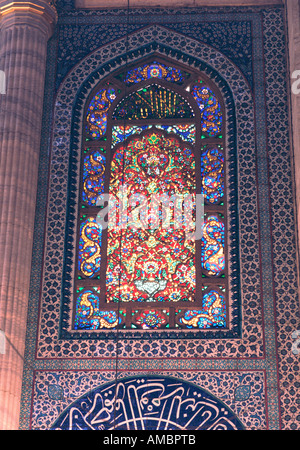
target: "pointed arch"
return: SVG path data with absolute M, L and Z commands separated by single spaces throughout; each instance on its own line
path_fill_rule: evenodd
M 250 95 L 248 86 L 238 70 L 229 60 L 226 69 L 226 77 L 221 77 L 218 72 L 199 59 L 189 55 L 189 67 L 196 68 L 201 68 L 201 73 L 213 82 L 218 92 L 221 92 L 225 107 L 227 119 L 226 130 L 227 145 L 226 147 L 229 172 L 228 184 L 230 188 L 228 192 L 229 198 L 232 202 L 229 210 L 230 214 L 228 218 L 231 228 L 230 246 L 238 250 L 238 221 L 235 213 L 237 205 L 237 186 L 236 179 L 237 175 L 236 164 L 236 135 L 235 108 L 238 104 L 242 111 L 243 107 L 241 102 Z M 79 91 L 73 117 L 73 139 L 72 152 L 77 151 L 79 140 L 78 125 L 82 120 L 84 100 L 88 95 L 88 86 L 92 87 L 105 73 L 110 72 L 122 62 L 124 67 L 124 57 L 120 56 L 119 60 L 115 59 L 105 65 L 96 73 L 91 70 L 91 74 L 87 78 Z M 234 257 L 230 259 L 230 272 L 234 281 L 230 287 L 230 303 L 234 306 L 231 310 L 229 327 L 224 334 L 219 331 L 212 334 L 207 330 L 205 334 L 206 337 L 219 337 L 223 336 L 238 337 L 240 328 L 239 311 L 239 277 L 238 270 L 239 264 L 238 251 L 234 251 Z M 77 338 L 86 337 L 99 337 L 97 333 L 80 333 L 70 330 L 70 307 L 72 303 L 72 292 L 69 283 L 64 283 L 63 290 L 61 325 L 61 336 Z M 175 65 L 178 64 L 178 59 L 183 59 L 183 53 L 156 42 L 145 48 L 132 51 L 129 56 L 129 60 L 140 61 L 141 53 L 150 53 L 151 57 L 157 55 L 167 58 L 172 52 L 172 59 Z M 69 208 L 68 226 L 66 232 L 67 241 L 74 241 L 74 233 L 69 225 L 76 220 L 73 208 Z M 71 174 L 78 170 L 78 160 L 73 159 L 70 166 Z M 231 79 L 231 87 L 230 89 L 225 78 L 230 79 L 228 73 L 231 68 L 234 73 L 234 83 Z M 209 47 L 204 45 L 201 52 L 207 60 L 210 51 Z M 201 337 L 201 333 L 192 333 L 185 332 L 185 336 Z M 75 254 L 68 248 L 67 253 L 73 261 Z M 113 337 L 113 333 L 106 334 L 102 333 L 100 338 Z M 69 265 L 65 263 L 64 270 L 65 275 L 70 271 Z M 140 337 L 139 333 L 135 334 L 130 331 L 130 337 Z M 69 198 L 75 198 L 71 188 L 69 192 Z M 145 337 L 154 337 L 153 333 L 146 332 Z M 85 58 L 85 64 L 89 62 L 89 58 Z M 240 125 L 244 120 L 239 117 Z M 161 332 L 158 336 L 163 336 L 166 334 Z M 178 332 L 171 335 L 178 337 Z M 225 60 L 221 55 L 223 66 Z M 156 52 L 152 52 L 155 46 Z M 64 102 L 66 97 L 63 95 Z
M 215 94 L 213 84 L 199 73 L 156 55 L 141 61 L 136 65 L 112 73 L 111 77 L 103 80 L 91 93 L 86 104 L 83 128 L 82 169 L 78 219 L 79 229 L 74 296 L 74 330 L 138 329 L 145 330 L 176 329 L 219 329 L 228 327 L 228 293 L 227 259 L 225 245 L 227 206 L 225 183 L 225 112 L 222 98 Z M 108 222 L 104 221 L 105 213 L 99 207 L 105 205 L 102 197 L 109 194 Z M 187 144 L 184 132 L 187 126 L 194 128 L 194 137 Z M 205 212 L 194 207 L 203 199 Z M 119 143 L 113 145 L 117 128 Z M 204 213 L 204 227 L 198 216 Z M 197 227 L 203 227 L 203 235 Z

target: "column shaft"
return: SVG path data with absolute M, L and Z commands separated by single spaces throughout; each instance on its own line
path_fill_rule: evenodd
M 6 350 L 5 354 L 0 356 L 0 429 L 18 429 L 24 354 L 31 261 L 38 172 L 46 56 L 50 27 L 42 14 L 38 15 L 35 11 L 13 9 L 2 16 L 0 24 L 1 51 L 0 56 L 0 69 L 6 73 L 6 95 L 0 95 L 0 252 L 1 256 L 0 275 L 0 329 L 4 331 L 7 337 Z M 4 4 L 9 2 L 0 2 L 0 11 Z M 43 2 L 39 1 L 38 5 L 40 9 Z

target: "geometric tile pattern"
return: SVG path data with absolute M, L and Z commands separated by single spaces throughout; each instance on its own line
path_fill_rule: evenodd
M 114 395 L 114 388 L 118 386 L 118 393 L 117 398 L 123 398 L 123 389 L 129 384 L 131 388 L 122 401 L 122 407 L 129 409 L 124 403 L 130 397 L 134 399 L 130 402 L 135 403 L 136 393 L 142 390 L 143 395 L 139 400 L 139 406 L 135 414 L 135 421 L 139 421 L 138 410 L 142 408 L 145 412 L 144 421 L 151 419 L 151 415 L 147 411 L 154 413 L 152 405 L 148 406 L 152 390 L 157 396 L 156 404 L 159 400 L 159 418 L 163 407 L 163 398 L 170 404 L 165 406 L 165 418 L 170 415 L 170 408 L 174 408 L 178 415 L 179 408 L 177 404 L 172 402 L 172 390 L 176 391 L 177 396 L 184 394 L 180 383 L 188 382 L 189 392 L 195 394 L 196 387 L 203 388 L 202 397 L 208 392 L 221 402 L 221 408 L 229 408 L 233 414 L 239 417 L 243 428 L 254 429 L 264 429 L 266 425 L 265 382 L 263 372 L 214 372 L 208 371 L 171 373 L 167 372 L 156 372 L 154 376 L 148 373 L 122 373 L 116 381 L 114 372 L 87 372 L 81 371 L 77 373 L 68 371 L 64 372 L 35 372 L 34 416 L 32 418 L 32 429 L 38 429 L 61 428 L 65 429 L 70 427 L 76 428 L 76 418 L 77 425 L 89 429 L 109 429 L 114 426 L 118 429 L 117 425 L 114 421 L 114 410 L 110 408 L 112 402 L 109 395 Z M 107 409 L 102 414 L 106 421 L 91 419 L 90 409 L 103 411 L 103 403 L 97 408 L 96 402 L 100 395 L 106 401 Z M 181 413 L 182 423 L 178 422 L 180 429 L 186 429 L 187 423 L 191 418 L 190 414 Z M 184 404 L 193 402 L 183 397 L 180 403 L 180 412 L 185 410 Z M 169 393 L 163 380 L 167 380 L 172 389 Z M 74 403 L 73 409 L 69 412 L 66 408 Z M 215 427 L 220 423 L 217 415 Z M 166 421 L 164 421 L 161 429 L 165 429 Z M 98 414 L 92 412 L 92 417 Z M 59 416 L 59 423 L 55 424 Z M 196 421 L 200 423 L 199 417 Z M 198 394 L 197 399 L 201 398 Z M 95 391 L 97 395 L 95 400 Z M 136 425 L 139 430 L 139 424 Z

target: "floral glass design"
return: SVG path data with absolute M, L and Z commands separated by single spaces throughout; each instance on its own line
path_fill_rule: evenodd
M 203 310 L 185 310 L 185 312 L 178 315 L 177 322 L 180 327 L 189 328 L 193 329 L 196 328 L 201 329 L 226 327 L 226 304 L 225 300 L 224 293 L 217 289 L 212 289 L 203 294 Z
M 96 205 L 97 200 L 98 196 L 104 192 L 104 176 L 106 160 L 105 156 L 98 150 L 91 153 L 84 158 L 83 171 L 83 179 L 82 200 L 89 205 Z
M 131 140 L 126 147 L 120 147 L 115 154 L 112 164 L 110 194 L 120 202 L 121 187 L 123 183 L 136 201 L 129 206 L 129 214 L 126 230 L 114 228 L 108 232 L 107 302 L 129 301 L 140 302 L 156 301 L 160 302 L 171 301 L 193 301 L 195 293 L 195 243 L 187 239 L 184 227 L 176 227 L 174 212 L 174 205 L 170 207 L 171 215 L 168 228 L 164 227 L 163 216 L 161 220 L 158 212 L 161 207 L 159 199 L 166 195 L 170 197 L 177 192 L 183 195 L 194 194 L 195 188 L 195 165 L 194 156 L 189 148 L 182 148 L 177 140 L 152 131 L 141 138 Z M 111 217 L 112 223 L 121 222 L 119 217 Z M 118 211 L 114 212 L 118 216 Z
M 98 274 L 100 270 L 101 256 L 101 241 L 102 231 L 100 226 L 94 217 L 88 217 L 86 220 L 84 216 L 80 228 L 79 248 L 78 263 L 78 269 L 81 274 L 88 278 L 94 277 Z
M 195 140 L 196 126 L 193 124 L 180 125 L 180 124 L 169 125 L 155 124 L 156 125 L 133 126 L 114 126 L 112 130 L 112 145 L 113 147 L 117 144 L 124 141 L 129 137 L 135 134 L 139 134 L 143 131 L 154 127 L 160 130 L 164 130 L 170 134 L 174 134 L 178 136 L 183 140 L 190 143 L 194 144 Z
M 225 254 L 224 250 L 225 244 L 225 229 L 224 224 L 217 215 L 212 215 L 205 219 L 203 227 L 202 250 L 201 261 L 202 259 L 202 266 L 204 273 L 211 277 L 220 275 L 224 272 L 225 266 Z
M 199 107 L 201 111 L 202 119 L 201 118 L 202 133 L 206 136 L 210 137 L 214 137 L 220 134 L 222 126 L 223 118 L 220 104 L 217 98 L 209 87 L 204 85 L 200 82 L 201 83 L 195 85 L 191 91 L 193 96 L 197 102 Z
M 153 309 L 149 308 L 150 309 L 138 310 L 133 310 L 133 317 L 132 328 L 151 329 L 160 329 L 168 327 L 168 318 L 169 312 L 166 310 L 158 310 L 154 308 Z
M 122 314 L 117 314 L 117 312 L 112 310 L 100 310 L 99 303 L 99 296 L 100 290 L 96 286 L 91 289 L 79 288 L 76 306 L 75 322 L 74 327 L 77 330 L 81 330 L 85 329 L 89 330 L 106 329 L 114 329 L 122 323 Z
M 218 204 L 222 199 L 224 195 L 224 156 L 222 146 L 218 145 L 213 146 L 204 146 L 201 157 L 201 171 L 202 189 L 202 193 L 205 198 L 205 202 L 208 204 Z
M 162 79 L 172 83 L 182 84 L 184 80 L 184 77 L 188 76 L 188 74 L 182 72 L 182 70 L 154 61 L 153 63 L 147 64 L 142 65 L 129 71 L 125 77 L 125 81 L 127 85 L 139 83 L 142 81 L 155 78 Z M 124 74 L 121 74 L 122 79 L 124 80 Z
M 107 126 L 107 115 L 112 103 L 116 97 L 116 92 L 114 88 L 109 88 L 105 89 L 102 89 L 94 96 L 89 105 L 86 118 L 86 130 L 92 139 L 98 139 L 103 136 L 106 132 Z

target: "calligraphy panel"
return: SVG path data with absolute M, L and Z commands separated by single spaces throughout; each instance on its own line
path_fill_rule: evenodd
M 245 427 L 231 409 L 209 392 L 194 384 L 172 377 L 152 375 L 145 376 L 135 376 L 104 384 L 89 391 L 70 405 L 52 425 L 51 430 L 241 430 Z
M 113 119 L 120 120 L 124 119 L 129 120 L 152 119 L 172 119 L 176 118 L 181 119 L 194 117 L 194 113 L 191 107 L 188 103 L 182 96 L 175 92 L 155 84 L 136 91 L 119 103 L 113 114 Z

